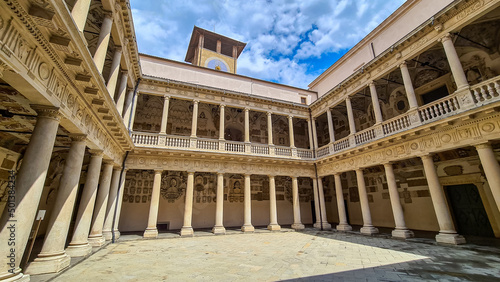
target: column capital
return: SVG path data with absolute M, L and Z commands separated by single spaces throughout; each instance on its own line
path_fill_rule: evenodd
M 219 104 L 219 107 L 222 108 L 226 107 L 226 104 Z
M 245 112 L 249 112 L 250 110 L 250 108 L 246 107 L 244 109 Z
M 419 156 L 419 157 L 424 160 L 425 159 L 431 159 L 432 161 L 433 154 L 429 153 L 426 154 L 422 155 Z
M 334 172 L 333 175 L 335 176 L 339 176 L 343 173 L 341 172 Z
M 348 101 L 352 100 L 351 99 L 351 97 L 350 96 L 346 96 L 345 100 Z
M 85 141 L 87 137 L 87 135 L 85 134 L 80 134 L 73 133 L 69 134 L 69 136 L 73 142 L 78 142 Z
M 400 70 L 402 68 L 407 68 L 407 61 L 403 60 L 399 65 Z
M 199 102 L 199 100 L 193 100 L 193 104 L 198 104 Z
M 388 166 L 392 166 L 393 164 L 393 162 L 389 161 L 385 162 L 384 162 L 381 164 L 385 167 Z
M 193 170 L 189 170 L 187 171 L 188 175 L 194 175 L 195 171 Z
M 292 180 L 294 179 L 298 179 L 299 176 L 291 176 Z
M 267 113 L 266 111 L 267 116 L 272 116 L 272 112 L 268 111 Z
M 115 53 L 122 53 L 122 47 L 120 46 L 115 46 L 115 51 L 114 49 Z
M 270 178 L 274 178 L 277 176 L 274 174 L 268 174 L 267 176 Z
M 120 69 L 120 73 L 123 75 L 121 76 L 127 76 L 128 74 L 128 70 L 122 69 L 121 71 Z
M 104 154 L 103 150 L 94 149 L 90 149 L 92 150 L 89 150 L 90 154 L 94 157 L 96 157 L 103 156 Z
M 226 173 L 222 171 L 217 171 L 217 173 L 216 171 L 217 175 L 223 175 Z
M 355 172 L 358 173 L 363 173 L 363 168 L 358 168 L 354 169 Z
M 105 159 L 102 161 L 103 165 L 109 165 L 113 166 L 114 165 L 114 161 L 110 159 Z
M 31 108 L 37 112 L 39 118 L 40 117 L 41 117 L 53 119 L 59 121 L 61 117 L 60 115 L 59 108 L 57 107 L 42 105 L 30 105 Z
M 160 174 L 163 173 L 164 170 L 162 169 L 154 169 L 154 173 L 156 174 Z
M 491 143 L 488 142 L 490 141 L 486 141 L 484 142 L 479 143 L 472 145 L 477 149 L 489 149 L 487 148 L 491 149 L 492 147 Z
M 103 16 L 104 14 L 104 19 L 107 19 L 113 21 L 113 19 L 112 12 L 110 11 L 104 11 Z
M 120 165 L 114 165 L 113 169 L 116 170 L 120 171 L 122 168 L 122 166 Z
M 169 100 L 171 98 L 170 95 L 165 95 L 163 96 L 164 100 Z
M 438 39 L 439 42 L 443 43 L 449 40 L 451 40 L 451 35 L 450 33 L 446 33 L 444 36 Z
M 292 115 L 288 115 L 288 119 L 293 119 L 295 117 Z
M 252 174 L 245 173 L 244 176 L 245 177 L 250 177 Z
M 371 87 L 374 86 L 375 86 L 375 82 L 372 80 L 368 82 L 367 86 Z

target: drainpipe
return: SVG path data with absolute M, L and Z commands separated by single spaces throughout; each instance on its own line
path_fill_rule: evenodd
M 319 181 L 317 169 L 317 165 L 318 164 L 314 163 L 315 172 L 317 185 L 316 186 L 318 198 L 318 203 L 317 203 L 319 207 L 319 216 L 318 214 L 320 221 L 320 227 L 322 231 L 324 230 L 323 225 L 322 215 L 321 210 L 321 202 L 319 198 L 320 193 L 319 192 Z M 314 145 L 315 143 L 313 139 L 312 142 L 313 140 L 312 144 L 310 144 L 313 151 L 313 158 L 316 159 L 316 149 Z M 310 107 L 309 110 L 309 114 L 311 122 L 311 126 L 315 126 L 315 123 L 312 117 L 312 113 Z M 312 127 L 311 130 L 312 132 Z
M 127 151 L 123 160 L 122 164 L 122 168 L 120 174 L 119 185 L 116 196 L 115 208 L 113 216 L 112 229 L 111 227 L 112 237 L 112 243 L 115 243 L 116 240 L 114 230 L 116 218 L 118 210 L 119 201 L 120 189 L 122 188 L 121 185 L 123 177 L 125 177 L 124 172 L 125 167 L 125 163 L 130 151 Z

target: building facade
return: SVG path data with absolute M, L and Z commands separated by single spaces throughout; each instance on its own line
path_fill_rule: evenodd
M 409 0 L 308 86 L 308 91 L 235 74 L 236 61 L 245 44 L 195 28 L 186 59 L 190 65 L 138 53 L 129 2 L 125 0 L 76 0 L 60 1 L 6 0 L 0 3 L 0 158 L 1 232 L 0 279 L 11 281 L 29 279 L 29 274 L 58 272 L 69 265 L 70 257 L 87 256 L 93 247 L 118 238 L 121 232 L 140 232 L 148 239 L 163 231 L 178 230 L 182 236 L 193 236 L 193 228 L 211 228 L 215 234 L 224 234 L 229 227 L 252 233 L 257 226 L 277 230 L 286 225 L 298 230 L 311 223 L 315 228 L 348 231 L 359 225 L 361 234 L 372 235 L 381 227 L 393 228 L 392 237 L 407 238 L 414 236 L 412 230 L 434 231 L 438 243 L 463 244 L 465 235 L 500 237 L 500 166 L 497 160 L 500 136 L 500 2 L 495 0 L 443 1 Z M 25 263 L 32 228 L 44 239 L 42 249 L 29 264 Z M 46 211 L 43 221 L 38 220 L 40 210 Z

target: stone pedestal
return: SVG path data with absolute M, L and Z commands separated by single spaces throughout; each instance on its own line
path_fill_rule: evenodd
M 226 228 L 225 230 L 224 226 L 214 226 L 212 229 L 212 233 L 216 235 L 222 235 L 226 234 Z
M 281 230 L 281 226 L 278 224 L 269 224 L 267 227 L 268 230 L 273 231 L 277 231 Z
M 313 224 L 313 227 L 318 229 L 322 229 L 320 228 L 323 227 L 323 230 L 331 230 L 332 228 L 331 224 L 327 222 L 322 222 L 324 223 L 318 222 L 317 222 Z
M 462 244 L 466 244 L 466 241 L 464 237 L 455 233 L 454 234 L 440 233 L 435 237 L 437 243 L 449 244 L 456 245 Z
M 66 253 L 71 257 L 85 257 L 91 254 L 92 250 L 92 246 L 87 242 L 80 244 L 76 244 L 72 242 L 65 250 Z
M 295 223 L 291 225 L 292 229 L 299 230 L 305 229 L 305 226 L 301 223 Z M 331 225 L 330 228 L 331 230 Z
M 397 238 L 405 239 L 414 237 L 414 233 L 410 230 L 406 229 L 396 229 L 392 231 L 392 237 Z
M 52 255 L 48 257 L 44 257 L 39 255 L 33 262 L 28 265 L 26 272 L 29 274 L 35 274 L 56 273 L 70 266 L 70 257 L 64 252 L 61 254 L 56 256 Z
M 88 242 L 91 247 L 100 247 L 104 245 L 105 241 L 104 235 L 103 237 L 101 233 L 101 235 L 90 235 L 88 239 Z
M 147 228 L 143 234 L 143 237 L 146 238 L 157 238 L 158 234 L 158 232 L 157 228 L 151 229 Z
M 182 227 L 181 232 L 180 230 L 180 235 L 184 237 L 187 236 L 194 236 L 194 232 L 192 227 Z
M 367 235 L 371 235 L 379 233 L 379 230 L 376 228 L 372 226 L 363 226 L 360 231 L 361 234 Z
M 250 225 L 243 225 L 241 229 L 241 231 L 246 233 L 249 232 L 254 232 L 255 230 L 254 226 Z
M 336 226 L 336 230 L 341 231 L 352 231 L 352 227 L 350 225 L 346 224 L 340 224 Z

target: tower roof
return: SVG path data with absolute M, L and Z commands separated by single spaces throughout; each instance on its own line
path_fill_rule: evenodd
M 219 34 L 194 26 L 188 48 L 185 59 L 186 62 L 193 63 L 194 56 L 196 47 L 198 46 L 199 38 L 200 34 L 204 35 L 205 46 L 216 45 L 218 40 L 220 40 L 222 44 L 222 53 L 232 54 L 232 47 L 235 46 L 237 47 L 237 52 L 236 57 L 237 59 L 247 44 Z M 230 48 L 230 50 L 226 50 L 226 48 Z

